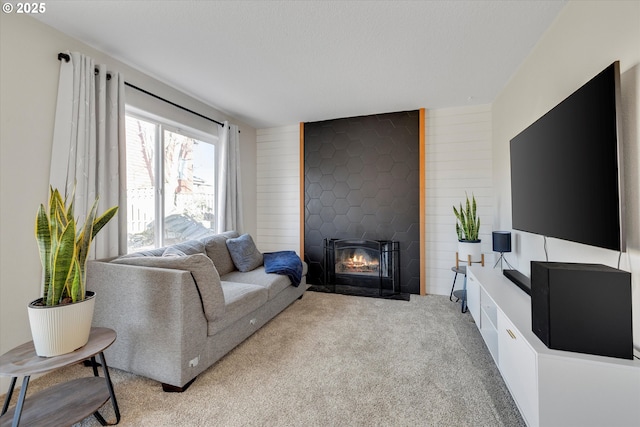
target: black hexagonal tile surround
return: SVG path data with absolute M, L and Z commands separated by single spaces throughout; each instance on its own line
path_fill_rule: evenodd
M 400 243 L 400 270 L 401 292 L 418 294 L 420 289 L 420 211 L 419 110 L 304 123 L 305 219 L 305 260 L 309 265 L 308 284 L 319 286 L 323 285 L 323 242 L 325 238 L 350 238 L 374 240 L 394 240 Z

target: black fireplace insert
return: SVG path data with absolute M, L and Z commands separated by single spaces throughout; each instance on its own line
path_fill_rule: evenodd
M 388 297 L 396 296 L 400 294 L 399 243 L 394 241 L 380 240 L 332 239 L 326 238 L 324 242 L 324 290 L 328 292 L 351 294 L 365 296 Z

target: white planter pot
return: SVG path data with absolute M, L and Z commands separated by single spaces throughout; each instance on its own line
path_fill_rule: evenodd
M 458 260 L 461 262 L 468 262 L 469 256 L 470 254 L 472 263 L 478 262 L 479 264 L 482 260 L 481 245 L 481 241 L 480 240 L 476 241 L 459 241 L 458 246 Z
M 43 298 L 36 300 L 29 304 L 28 309 L 29 320 L 36 354 L 42 357 L 50 357 L 69 353 L 84 346 L 88 341 L 92 322 L 95 303 L 95 293 L 87 291 L 85 300 L 76 303 L 49 307 L 45 306 L 33 306 Z

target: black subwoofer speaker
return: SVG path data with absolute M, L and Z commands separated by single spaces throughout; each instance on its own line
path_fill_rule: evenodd
M 633 359 L 633 349 L 631 287 L 631 273 L 598 264 L 558 263 L 531 261 L 531 292 L 532 330 L 549 348 L 598 355 L 629 359 Z

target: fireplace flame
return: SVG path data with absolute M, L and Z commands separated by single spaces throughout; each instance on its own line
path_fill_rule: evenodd
M 342 260 L 336 263 L 336 272 L 346 273 L 377 274 L 379 266 L 379 261 L 376 257 L 372 257 L 362 253 L 363 252 L 356 251 L 355 253 L 349 256 L 345 256 Z
M 355 256 L 350 259 L 350 264 L 355 268 L 361 267 L 366 265 L 367 263 L 364 257 L 365 256 L 360 255 L 359 256 Z

